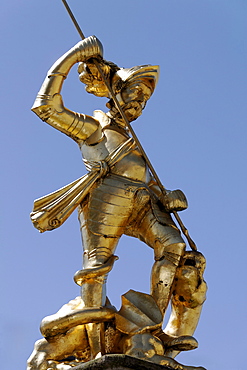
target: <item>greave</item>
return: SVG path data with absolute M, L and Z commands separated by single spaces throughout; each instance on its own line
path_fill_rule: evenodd
M 206 298 L 207 285 L 203 278 L 203 274 L 205 267 L 205 257 L 199 252 L 191 251 L 187 251 L 184 256 L 178 269 L 176 275 L 176 281 L 173 288 L 173 294 L 171 302 L 172 308 L 171 314 L 169 320 L 165 329 L 165 333 L 171 336 L 177 337 L 182 336 L 192 336 L 197 326 L 200 316 L 203 304 Z M 177 351 L 170 351 L 169 356 L 174 358 L 179 352 Z
M 95 307 L 99 308 L 105 305 L 106 299 L 106 283 L 107 275 L 102 275 L 104 276 L 99 276 L 95 278 L 91 279 L 90 278 L 86 280 L 85 281 L 81 286 L 81 297 L 85 308 L 91 308 Z
M 106 299 L 106 283 L 107 275 L 103 275 L 92 279 L 86 279 L 84 283 L 81 286 L 81 296 L 84 308 L 100 308 L 105 305 Z M 85 325 L 91 351 L 91 359 L 93 359 L 104 355 L 105 351 L 104 327 L 104 323 L 90 323 Z
M 155 300 L 162 314 L 166 311 L 171 295 L 173 283 L 177 267 L 171 262 L 165 259 L 155 262 L 152 269 L 151 278 L 151 294 Z
M 155 300 L 163 315 L 164 315 L 170 299 L 174 283 L 175 275 L 180 262 L 181 257 L 184 253 L 185 243 L 175 243 L 165 247 L 163 244 L 157 241 L 155 245 L 161 245 L 156 252 L 156 261 L 153 266 L 151 274 L 151 294 Z M 161 253 L 158 253 L 160 249 Z

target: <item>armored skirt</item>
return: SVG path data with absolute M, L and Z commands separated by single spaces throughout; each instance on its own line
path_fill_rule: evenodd
M 184 250 L 183 246 L 184 242 L 169 213 L 165 212 L 162 206 L 157 200 L 152 192 L 146 184 L 140 181 L 136 181 L 125 177 L 109 173 L 105 178 L 101 178 L 90 191 L 90 193 L 79 206 L 79 219 L 81 227 L 81 231 L 84 250 L 84 268 L 91 268 L 104 264 L 113 255 L 120 237 L 124 234 L 138 238 L 154 249 L 155 260 L 159 260 L 165 258 L 177 266 Z

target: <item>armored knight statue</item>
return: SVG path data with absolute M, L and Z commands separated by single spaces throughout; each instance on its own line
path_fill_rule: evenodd
M 43 341 L 58 335 L 75 335 L 75 328 L 82 325 L 88 339 L 91 354 L 87 359 L 95 358 L 106 351 L 102 343 L 102 324 L 116 317 L 115 329 L 122 335 L 125 344 L 115 353 L 125 353 L 138 357 L 142 351 L 144 358 L 162 364 L 167 364 L 175 369 L 200 369 L 193 367 L 180 365 L 173 359 L 179 351 L 197 348 L 197 342 L 193 336 L 205 298 L 206 286 L 202 276 L 205 264 L 205 260 L 201 253 L 185 251 L 185 243 L 170 214 L 173 211 L 181 211 L 187 208 L 186 196 L 179 190 L 167 191 L 165 197 L 150 172 L 148 166 L 131 135 L 104 82 L 94 62 L 96 58 L 101 68 L 129 122 L 136 120 L 142 113 L 148 100 L 154 92 L 158 80 L 159 66 L 145 65 L 125 69 L 103 59 L 103 46 L 95 36 L 91 36 L 78 43 L 56 61 L 49 71 L 38 94 L 32 109 L 41 119 L 73 139 L 79 145 L 88 174 L 57 191 L 35 201 L 31 218 L 35 226 L 41 232 L 59 227 L 77 207 L 78 211 L 83 247 L 83 269 L 77 272 L 74 278 L 77 284 L 81 286 L 81 296 L 68 304 L 57 313 L 43 320 L 41 327 L 45 339 L 36 346 L 36 352 L 47 352 L 48 344 Z M 154 263 L 151 274 L 151 283 L 150 296 L 134 292 L 126 294 L 125 300 L 142 302 L 145 312 L 145 302 L 152 302 L 153 312 L 159 312 L 159 318 L 149 331 L 142 329 L 133 332 L 126 323 L 126 309 L 121 309 L 117 315 L 106 296 L 106 284 L 107 276 L 117 257 L 114 255 L 119 239 L 124 234 L 138 238 L 154 250 Z M 61 94 L 62 86 L 72 67 L 78 62 L 79 77 L 88 93 L 109 99 L 106 105 L 109 110 L 106 114 L 98 110 L 91 116 L 74 112 L 64 106 Z M 155 357 L 145 355 L 147 350 L 140 351 L 147 335 L 152 335 L 162 348 L 161 352 L 155 347 Z M 172 312 L 166 330 L 162 330 L 162 319 L 171 300 Z M 62 355 L 55 355 L 54 360 L 60 361 L 72 355 L 67 349 Z M 36 354 L 29 361 L 29 370 L 38 368 Z M 73 355 L 78 352 L 78 348 L 72 350 Z M 139 349 L 135 352 L 136 342 Z M 75 312 L 80 316 L 75 319 Z

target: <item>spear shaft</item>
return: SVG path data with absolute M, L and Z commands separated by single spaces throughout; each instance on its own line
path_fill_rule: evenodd
M 127 118 L 109 82 L 104 75 L 99 63 L 94 57 L 93 61 L 101 76 L 117 108 L 125 122 L 125 123 L 131 134 L 147 164 L 161 191 L 163 195 L 166 195 L 166 190 L 162 184 L 156 172 L 145 151 L 134 131 Z M 176 219 L 192 250 L 197 250 L 196 244 L 194 242 L 191 238 L 188 231 L 184 225 L 176 210 L 172 212 Z M 69 6 L 66 0 L 62 0 L 63 3 L 82 40 L 86 39 L 80 27 Z

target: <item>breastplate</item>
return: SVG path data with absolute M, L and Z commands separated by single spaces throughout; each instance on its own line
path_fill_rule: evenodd
M 102 137 L 97 143 L 89 145 L 85 142 L 82 144 L 80 146 L 83 158 L 84 158 L 90 161 L 99 161 L 103 160 L 120 144 L 127 140 L 125 136 L 121 135 L 122 134 L 113 130 L 105 128 L 102 132 Z M 150 177 L 146 164 L 139 151 L 138 150 L 134 150 L 118 162 L 117 162 L 110 172 L 122 176 L 127 177 L 134 180 L 138 180 L 144 182 L 148 182 Z

